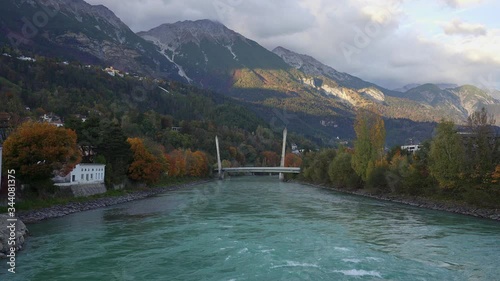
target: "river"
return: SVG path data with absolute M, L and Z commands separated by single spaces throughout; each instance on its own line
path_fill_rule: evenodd
M 27 226 L 31 233 L 24 251 L 20 252 L 17 259 L 16 274 L 7 273 L 7 265 L 1 265 L 0 280 L 138 280 L 326 280 L 500 280 L 500 222 L 423 209 L 351 195 L 293 183 L 282 183 L 275 177 L 242 177 L 207 183 L 166 193 L 155 197 L 100 209 L 78 213 Z

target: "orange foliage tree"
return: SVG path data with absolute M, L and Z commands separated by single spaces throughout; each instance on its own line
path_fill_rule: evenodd
M 280 162 L 280 158 L 276 152 L 272 151 L 265 151 L 261 153 L 261 155 L 263 159 L 263 166 L 272 167 L 274 167 L 279 166 Z
M 66 174 L 72 170 L 76 164 L 80 162 L 81 156 L 77 143 L 77 135 L 73 130 L 62 128 L 46 123 L 29 122 L 24 123 L 14 131 L 6 140 L 3 145 L 4 163 L 5 169 L 15 169 L 17 177 L 21 180 L 27 183 L 32 183 L 49 180 L 56 171 L 62 174 Z M 36 189 L 38 187 L 32 186 Z
M 497 165 L 494 172 L 492 174 L 492 183 L 500 183 L 500 164 L 497 164 Z
M 178 177 L 188 176 L 199 177 L 203 177 L 208 175 L 209 171 L 208 157 L 204 152 L 198 151 L 193 152 L 190 150 L 175 150 L 168 154 L 169 170 L 169 176 Z
M 149 184 L 157 182 L 161 176 L 164 171 L 161 159 L 159 159 L 149 152 L 146 148 L 142 139 L 138 138 L 128 138 L 127 140 L 131 147 L 133 154 L 133 161 L 130 165 L 128 171 L 128 175 L 130 179 L 138 181 L 143 181 Z
M 182 150 L 175 150 L 168 154 L 169 168 L 169 170 L 168 175 L 174 177 L 181 177 L 185 176 L 186 172 L 186 166 L 184 154 Z
M 285 167 L 300 167 L 302 164 L 302 158 L 299 156 L 295 154 L 291 153 L 287 153 L 285 156 Z

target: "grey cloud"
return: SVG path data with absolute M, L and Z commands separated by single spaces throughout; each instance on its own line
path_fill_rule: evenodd
M 443 27 L 445 34 L 450 35 L 463 35 L 482 36 L 487 34 L 487 30 L 486 29 L 483 25 L 477 24 L 472 24 L 464 22 L 458 19 L 455 19 Z

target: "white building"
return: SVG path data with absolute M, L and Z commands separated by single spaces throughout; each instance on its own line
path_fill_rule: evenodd
M 67 175 L 64 177 L 57 177 L 53 179 L 56 185 L 62 186 L 63 185 L 74 185 L 95 184 L 104 183 L 105 173 L 105 164 L 83 163 L 79 163 L 81 164 L 76 165 L 74 169 Z
M 405 146 L 401 146 L 401 150 L 406 150 L 411 153 L 415 153 L 416 151 L 420 150 L 422 146 L 420 145 L 403 145 Z

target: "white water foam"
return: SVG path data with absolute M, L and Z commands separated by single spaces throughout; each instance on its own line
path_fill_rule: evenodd
M 264 249 L 266 250 L 261 250 L 262 253 L 267 253 L 275 251 L 274 249 Z
M 240 254 L 244 253 L 248 251 L 248 248 L 244 248 L 242 249 L 237 253 Z
M 317 264 L 303 263 L 292 261 L 286 261 L 286 264 L 284 265 L 280 265 L 272 266 L 271 269 L 283 267 L 312 267 L 317 268 L 319 267 Z
M 367 257 L 366 260 L 373 261 L 382 261 L 383 259 L 375 257 Z
M 341 260 L 345 262 L 358 263 L 362 261 L 360 259 L 348 258 L 347 259 L 343 259 Z
M 362 270 L 353 269 L 349 270 L 335 270 L 332 272 L 341 273 L 347 276 L 370 276 L 382 278 L 382 277 L 379 272 L 375 271 L 370 271 Z
M 343 247 L 334 247 L 335 250 L 340 251 L 344 251 L 345 252 L 350 251 L 350 249 Z

